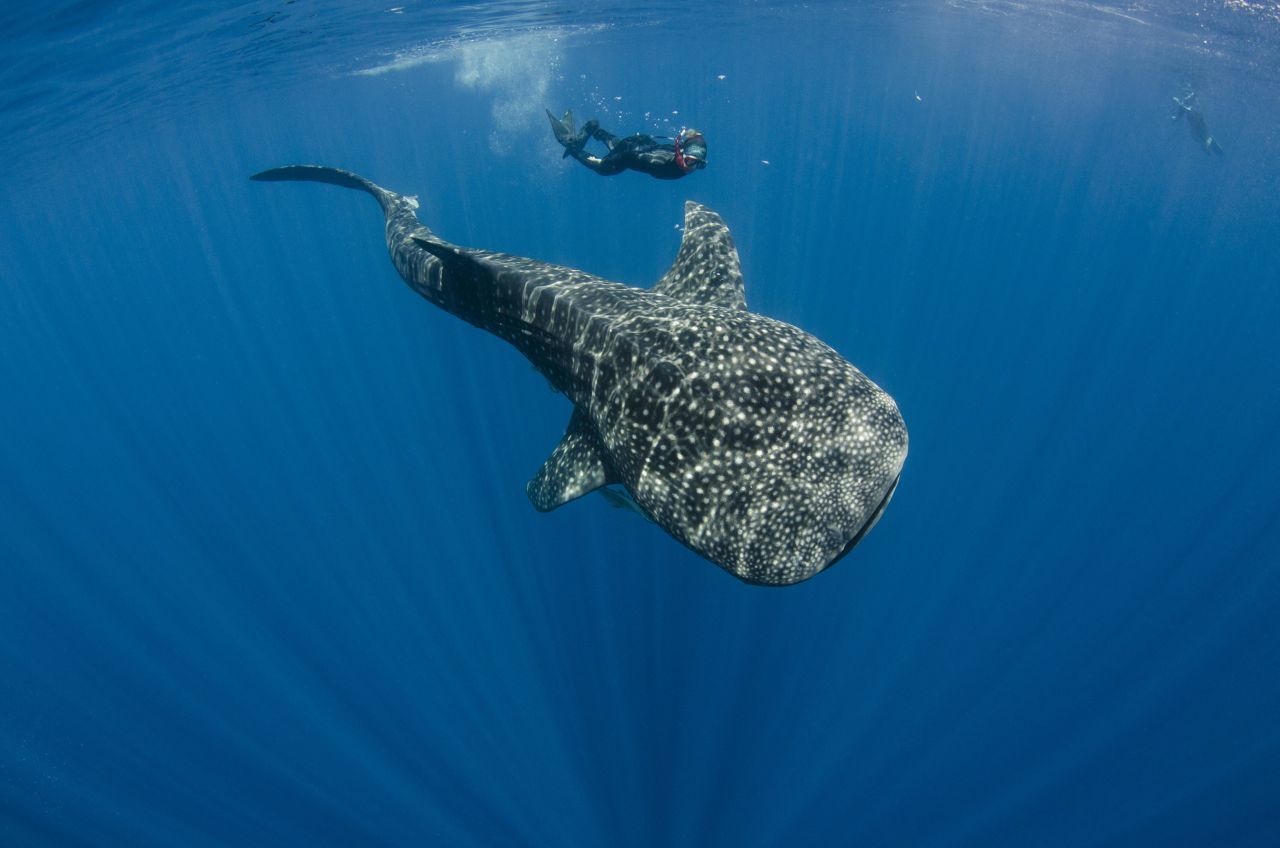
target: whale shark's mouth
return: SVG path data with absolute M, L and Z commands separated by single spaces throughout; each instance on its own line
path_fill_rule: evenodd
M 840 552 L 825 568 L 829 568 L 849 553 L 876 524 L 890 501 L 902 476 L 899 473 L 876 508 L 862 527 Z

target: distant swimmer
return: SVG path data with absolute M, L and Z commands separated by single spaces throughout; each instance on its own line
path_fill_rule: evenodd
M 1172 98 L 1175 108 L 1171 118 L 1175 120 L 1185 117 L 1190 133 L 1203 150 L 1218 155 L 1222 155 L 1224 151 L 1209 132 L 1204 115 L 1194 104 L 1195 92 L 1188 90 L 1181 99 L 1176 96 Z
M 674 180 L 706 167 L 707 147 L 703 134 L 696 129 L 684 128 L 673 138 L 656 137 L 641 132 L 621 139 L 600 128 L 596 119 L 589 120 L 576 132 L 573 114 L 568 110 L 562 119 L 557 119 L 548 109 L 547 113 L 556 140 L 565 148 L 564 157 L 570 156 L 598 174 L 608 176 L 617 174 L 629 169 L 642 172 L 659 179 Z M 584 149 L 591 138 L 602 142 L 608 151 L 604 157 L 595 156 Z

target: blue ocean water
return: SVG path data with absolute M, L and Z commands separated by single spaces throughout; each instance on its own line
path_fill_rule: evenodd
M 0 845 L 960 846 L 1269 845 L 1280 843 L 1280 446 L 1280 4 L 1267 2 L 1059 3 L 505 3 L 490 4 L 59 3 L 0 11 L 0 627 Z M 785 590 L 745 586 L 636 516 L 592 496 L 542 516 L 522 489 L 561 435 L 570 407 L 514 350 L 417 299 L 387 262 L 378 210 L 367 196 L 326 186 L 249 183 L 250 173 L 294 161 L 340 165 L 421 200 L 420 218 L 450 241 L 554 261 L 641 286 L 659 278 L 676 253 L 685 198 L 719 210 L 737 238 L 751 307 L 824 338 L 898 400 L 912 437 L 901 486 L 876 530 L 832 570 Z M 675 184 L 629 174 L 604 180 L 560 156 L 542 109 L 595 116 L 617 132 L 698 126 L 709 138 L 709 168 Z M 1170 109 L 1188 85 L 1225 154 L 1205 153 Z

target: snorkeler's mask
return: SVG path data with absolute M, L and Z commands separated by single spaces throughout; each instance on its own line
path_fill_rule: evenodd
M 707 147 L 705 139 L 701 132 L 692 128 L 684 128 L 678 134 L 675 140 L 675 159 L 678 166 L 683 172 L 688 173 L 695 169 L 705 168 L 707 156 Z

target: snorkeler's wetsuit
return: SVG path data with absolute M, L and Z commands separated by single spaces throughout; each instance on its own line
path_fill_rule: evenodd
M 675 180 L 688 174 L 677 164 L 674 140 L 664 143 L 651 135 L 639 133 L 620 139 L 598 127 L 595 121 L 589 121 L 582 129 L 582 144 L 566 147 L 567 154 L 597 173 L 603 175 L 615 175 L 629 169 L 639 171 L 660 179 Z M 587 135 L 604 143 L 609 151 L 602 159 L 583 150 Z

